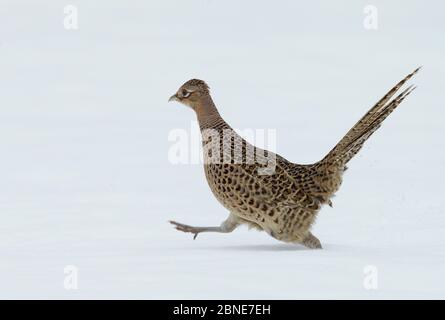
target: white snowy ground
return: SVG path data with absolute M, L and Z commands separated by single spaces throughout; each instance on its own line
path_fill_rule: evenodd
M 444 5 L 439 2 L 405 1 L 372 1 L 379 14 L 378 30 L 366 30 L 363 26 L 365 1 L 278 2 L 262 1 L 104 1 L 2 1 L 0 16 L 0 298 L 261 298 L 284 299 L 330 298 L 445 298 L 444 125 Z M 241 228 L 229 235 L 203 234 L 194 242 L 191 235 L 177 232 L 166 221 L 170 219 L 196 225 L 218 225 L 228 214 L 210 194 L 200 165 L 171 165 L 167 156 L 172 143 L 166 139 L 172 128 L 189 129 L 194 116 L 188 108 L 166 101 L 182 83 L 193 77 L 206 79 L 223 116 L 236 128 L 268 128 L 277 130 L 277 151 L 292 162 L 307 163 L 320 159 L 373 103 L 400 79 L 419 65 L 425 66 L 413 82 L 419 86 L 353 160 L 332 208 L 323 209 L 313 230 L 324 244 L 324 250 L 310 251 L 299 246 L 280 243 L 265 234 Z M 70 4 L 78 7 L 79 30 L 63 29 L 63 7 Z M 68 264 L 78 268 L 78 290 L 64 290 L 64 269 Z M 374 266 L 378 273 L 378 289 L 365 290 L 365 266 Z

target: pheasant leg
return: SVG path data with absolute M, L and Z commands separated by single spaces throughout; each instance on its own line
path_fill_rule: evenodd
M 313 235 L 313 234 L 309 232 L 308 234 L 302 242 L 302 244 L 308 248 L 315 249 L 322 249 L 321 243 L 318 238 Z
M 236 229 L 237 226 L 239 226 L 239 223 L 234 216 L 230 215 L 229 218 L 224 221 L 220 226 L 214 227 L 198 227 L 187 225 L 173 221 L 168 221 L 173 225 L 174 225 L 177 230 L 185 232 L 194 234 L 194 235 L 193 239 L 197 239 L 196 238 L 199 233 L 206 232 L 207 232 L 229 233 Z

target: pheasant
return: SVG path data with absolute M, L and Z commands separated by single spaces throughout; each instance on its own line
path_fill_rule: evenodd
M 324 158 L 316 163 L 305 165 L 292 163 L 279 155 L 253 146 L 237 134 L 221 117 L 211 97 L 208 85 L 203 80 L 193 79 L 183 84 L 175 94 L 168 101 L 177 101 L 193 109 L 197 116 L 202 136 L 204 170 L 209 187 L 219 202 L 230 212 L 228 218 L 219 226 L 197 227 L 171 221 L 177 230 L 194 234 L 194 240 L 199 233 L 206 232 L 230 233 L 239 226 L 244 224 L 267 233 L 279 241 L 301 244 L 308 248 L 322 248 L 320 240 L 309 231 L 323 205 L 332 205 L 331 199 L 339 188 L 348 163 L 359 151 L 367 139 L 380 127 L 382 123 L 415 88 L 411 85 L 397 95 L 398 90 L 421 69 L 419 67 L 398 83 L 365 114 Z M 259 172 L 270 164 L 263 161 L 256 161 L 266 154 L 275 161 L 272 172 Z M 255 152 L 249 152 L 253 147 Z

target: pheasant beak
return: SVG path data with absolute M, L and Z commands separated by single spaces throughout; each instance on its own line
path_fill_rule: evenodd
M 171 96 L 168 100 L 168 102 L 175 101 L 179 101 L 178 96 L 177 98 L 177 94 L 175 94 Z

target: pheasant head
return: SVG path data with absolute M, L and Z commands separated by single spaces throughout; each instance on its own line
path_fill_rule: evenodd
M 207 84 L 203 80 L 195 79 L 191 79 L 182 85 L 175 94 L 170 97 L 168 101 L 177 101 L 181 103 L 190 107 L 196 111 L 196 108 L 210 97 L 209 88 Z

